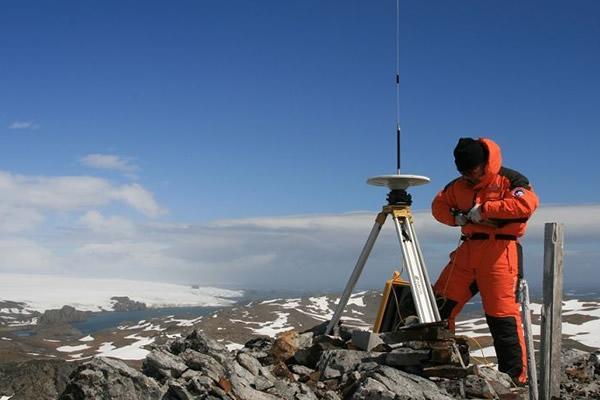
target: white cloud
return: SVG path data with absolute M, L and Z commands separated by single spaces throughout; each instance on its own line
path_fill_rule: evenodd
M 112 190 L 109 196 L 113 199 L 122 200 L 139 211 L 149 216 L 155 217 L 166 213 L 166 210 L 162 209 L 156 202 L 151 192 L 150 192 L 138 184 L 131 184 L 127 185 L 122 185 Z
M 31 240 L 23 239 L 10 239 L 0 240 L 0 271 L 5 272 L 54 272 L 58 271 L 58 266 L 61 264 L 59 258 L 53 253 L 53 249 L 46 248 L 38 243 Z
M 135 233 L 135 225 L 128 219 L 118 216 L 104 217 L 99 211 L 93 210 L 84 214 L 79 220 L 80 224 L 96 234 L 112 237 L 132 237 Z
M 90 154 L 80 158 L 80 163 L 89 167 L 107 170 L 111 170 L 121 172 L 131 177 L 135 177 L 135 173 L 139 171 L 139 167 L 131 162 L 130 160 L 116 155 L 104 154 Z
M 10 233 L 12 234 L 30 230 L 44 221 L 44 217 L 42 213 L 36 209 L 21 207 L 17 205 L 0 204 L 0 232 Z
M 376 212 L 221 220 L 206 224 L 181 224 L 154 222 L 136 223 L 119 216 L 112 216 L 97 210 L 87 210 L 72 229 L 53 232 L 52 239 L 42 242 L 13 242 L 10 260 L 0 260 L 0 270 L 18 272 L 20 267 L 32 270 L 43 268 L 68 271 L 71 275 L 135 279 L 140 278 L 181 283 L 198 283 L 206 285 L 233 285 L 239 287 L 296 288 L 340 290 L 345 284 L 374 222 Z M 543 222 L 554 221 L 565 223 L 565 282 L 588 282 L 599 277 L 596 268 L 598 252 L 596 244 L 600 239 L 600 205 L 564 206 L 541 207 L 531 222 L 524 242 L 526 250 L 526 268 L 530 283 L 540 282 L 543 260 Z M 415 211 L 415 225 L 432 279 L 436 279 L 439 272 L 447 261 L 447 255 L 457 244 L 459 236 L 458 229 L 444 226 L 435 221 L 428 211 Z M 401 268 L 401 254 L 392 221 L 388 220 L 383 228 L 359 284 L 364 287 L 381 287 L 393 270 Z M 34 256 L 30 261 L 25 257 L 35 243 Z M 144 201 L 128 199 L 142 209 Z M 48 255 L 46 264 L 41 262 L 42 255 Z
M 116 185 L 105 179 L 86 176 L 46 177 L 33 177 L 16 175 L 0 171 L 0 214 L 9 215 L 13 217 L 10 223 L 0 223 L 0 231 L 24 229 L 31 227 L 42 220 L 41 214 L 52 212 L 65 212 L 84 211 L 102 206 L 106 206 L 114 202 L 122 202 L 145 215 L 151 217 L 156 217 L 167 212 L 158 205 L 152 193 L 139 184 Z
M 20 130 L 24 130 L 28 129 L 30 130 L 34 130 L 39 128 L 39 125 L 35 123 L 32 121 L 13 121 L 8 127 L 9 129 Z

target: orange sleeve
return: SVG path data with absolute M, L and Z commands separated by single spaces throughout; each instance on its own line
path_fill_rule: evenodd
M 538 206 L 539 200 L 537 196 L 531 188 L 517 187 L 506 193 L 503 199 L 499 200 L 486 201 L 482 206 L 482 215 L 484 219 L 489 219 L 493 220 L 498 219 L 506 220 L 515 219 L 527 219 L 531 216 Z
M 438 193 L 434 198 L 432 204 L 432 214 L 436 220 L 444 224 L 452 226 L 457 226 L 455 222 L 455 218 L 451 212 L 451 208 L 456 208 L 456 202 L 451 192 L 451 183 L 446 188 Z

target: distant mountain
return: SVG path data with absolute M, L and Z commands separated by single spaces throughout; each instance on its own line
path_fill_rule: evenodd
M 19 336 L 13 331 L 0 332 L 0 358 L 7 360 L 33 359 L 43 357 L 73 360 L 85 360 L 97 355 L 102 355 L 122 359 L 134 365 L 146 356 L 149 344 L 160 344 L 171 338 L 180 337 L 195 328 L 214 338 L 231 349 L 240 347 L 251 338 L 262 336 L 273 337 L 279 333 L 294 328 L 301 331 L 330 319 L 340 298 L 335 295 L 326 294 L 315 296 L 256 300 L 221 309 L 207 316 L 188 317 L 164 316 L 122 324 L 114 328 L 96 332 L 91 335 L 45 337 L 38 335 L 25 337 Z M 600 348 L 600 300 L 580 300 L 572 299 L 563 304 L 563 347 L 592 351 Z M 490 335 L 479 304 L 469 304 L 457 325 L 457 333 L 471 338 L 471 354 L 476 357 L 484 357 L 493 362 L 495 355 Z M 345 324 L 365 329 L 371 329 L 377 313 L 381 297 L 380 293 L 373 291 L 364 291 L 353 294 L 342 317 Z M 539 322 L 540 304 L 533 304 L 534 340 L 539 340 Z

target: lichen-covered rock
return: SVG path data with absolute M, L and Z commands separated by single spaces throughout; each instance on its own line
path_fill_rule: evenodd
M 279 398 L 289 400 L 318 400 L 314 392 L 306 385 L 302 383 L 280 380 L 276 381 L 273 387 L 267 390 L 267 392 L 276 396 Z
M 259 361 L 255 358 L 245 353 L 238 353 L 236 359 L 239 364 L 248 370 L 251 374 L 255 376 L 259 374 L 262 366 Z
M 70 374 L 78 367 L 73 363 L 62 360 L 28 360 L 30 361 L 1 363 L 0 366 L 0 398 L 7 396 L 14 400 L 30 399 L 43 400 L 54 400 L 63 392 L 68 383 Z
M 273 344 L 271 350 L 271 354 L 275 360 L 280 361 L 286 361 L 292 357 L 300 348 L 298 339 L 299 335 L 295 330 L 291 330 L 282 333 L 277 336 L 277 338 Z
M 225 346 L 210 338 L 206 335 L 198 330 L 193 330 L 188 336 L 174 340 L 170 345 L 170 352 L 177 355 L 183 352 L 187 349 L 191 349 L 201 353 L 210 355 L 221 363 L 231 356 Z
M 129 367 L 121 361 L 108 358 L 94 358 L 91 362 L 84 364 L 73 373 L 71 380 L 59 400 L 111 399 L 133 400 L 142 399 L 162 399 L 164 391 L 156 381 Z
M 338 338 L 334 338 L 329 336 L 319 336 L 314 338 L 312 346 L 297 351 L 294 356 L 294 362 L 298 364 L 306 366 L 310 368 L 315 369 L 320 359 L 323 352 L 328 350 L 347 349 L 346 343 Z
M 171 378 L 179 378 L 188 367 L 182 359 L 171 353 L 161 348 L 159 348 L 149 353 L 144 361 L 142 369 L 144 374 L 157 379 L 163 382 Z
M 351 350 L 331 350 L 323 352 L 323 353 L 318 363 L 317 367 L 321 373 L 321 376 L 325 379 L 338 378 L 345 374 L 354 370 L 363 363 L 374 361 L 381 363 L 383 359 L 384 355 L 377 353 L 371 353 L 363 351 Z
M 226 374 L 223 367 L 216 359 L 209 355 L 190 349 L 186 349 L 180 356 L 181 360 L 184 362 L 186 366 L 194 370 L 202 373 L 216 382 Z
M 469 375 L 464 379 L 465 385 L 465 391 L 466 395 L 474 398 L 491 399 L 497 398 L 496 392 L 490 384 L 490 383 L 481 377 L 473 375 Z
M 412 375 L 397 369 L 386 366 L 381 366 L 374 370 L 368 371 L 358 383 L 354 392 L 349 398 L 352 400 L 399 399 L 408 400 L 451 400 L 452 398 L 438 388 L 434 383 L 427 379 L 418 376 Z

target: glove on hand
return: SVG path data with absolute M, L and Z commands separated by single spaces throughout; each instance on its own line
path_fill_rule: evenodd
M 462 213 L 459 213 L 455 215 L 455 224 L 458 226 L 463 226 L 467 224 L 469 222 L 466 215 Z
M 481 213 L 481 204 L 477 204 L 468 212 L 467 217 L 467 219 L 475 223 L 480 223 L 483 219 Z

